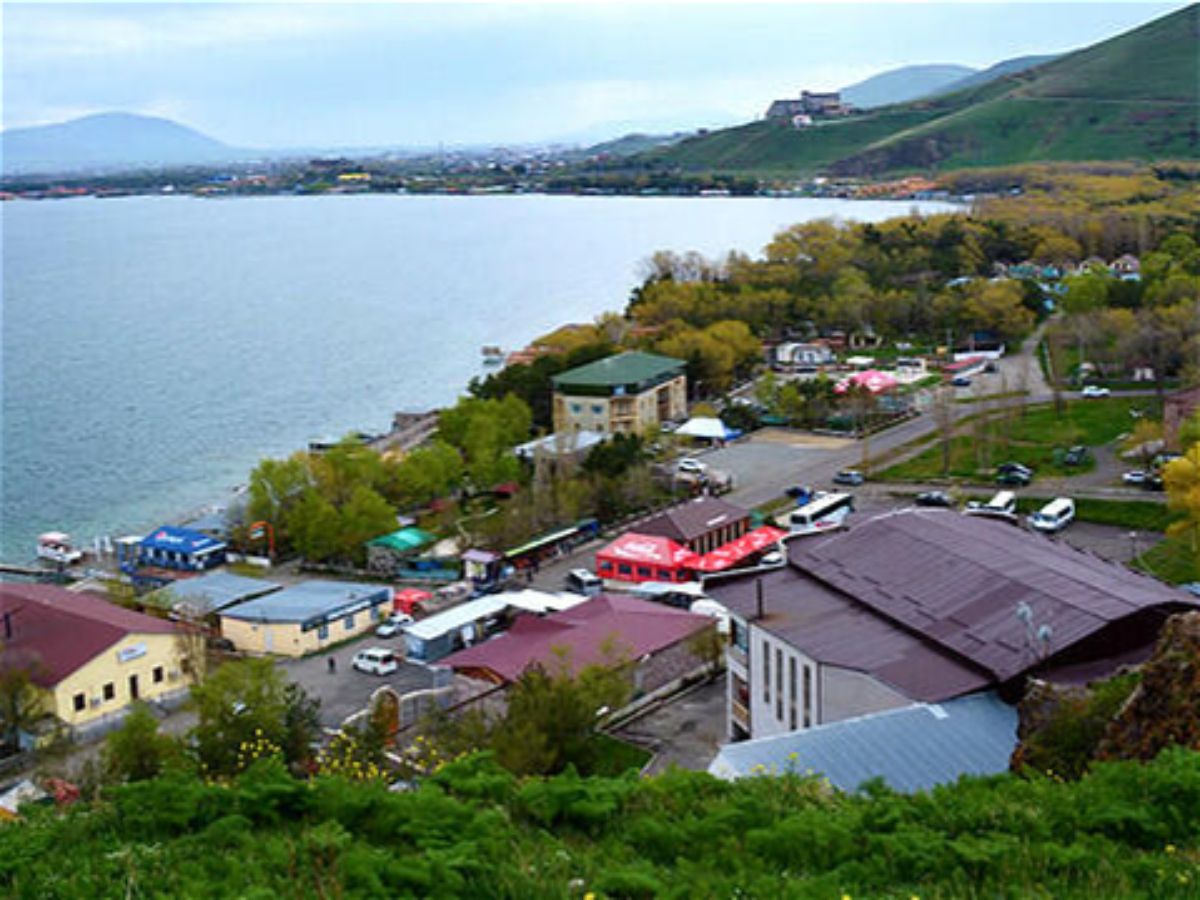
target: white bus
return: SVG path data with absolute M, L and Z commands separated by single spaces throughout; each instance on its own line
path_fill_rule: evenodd
M 846 518 L 853 510 L 853 495 L 845 493 L 826 493 L 819 495 L 805 505 L 793 511 L 788 517 L 789 531 L 793 535 L 818 533 L 842 527 Z

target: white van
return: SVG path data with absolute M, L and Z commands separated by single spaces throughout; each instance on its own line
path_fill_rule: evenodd
M 381 675 L 387 675 L 395 672 L 399 667 L 395 654 L 390 649 L 375 647 L 371 647 L 358 652 L 353 658 L 352 667 L 357 670 L 370 674 Z
M 1017 500 L 1015 494 L 1010 491 L 999 491 L 985 504 L 974 502 L 968 503 L 966 513 L 970 514 L 1015 519 Z
M 599 595 L 603 590 L 603 580 L 587 569 L 577 568 L 569 571 L 565 579 L 566 586 L 569 591 L 589 597 Z
M 1049 533 L 1055 533 L 1063 529 L 1072 522 L 1075 516 L 1075 505 L 1073 499 L 1060 497 L 1053 500 L 1041 509 L 1028 517 L 1028 521 L 1031 527 L 1039 531 Z

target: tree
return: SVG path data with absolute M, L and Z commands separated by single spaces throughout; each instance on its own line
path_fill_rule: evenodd
M 360 563 L 366 558 L 365 542 L 393 531 L 397 525 L 396 512 L 387 501 L 370 487 L 360 485 L 354 488 L 349 500 L 339 512 L 339 549 L 341 557 Z
M 1024 336 L 1033 328 L 1034 314 L 1024 305 L 1022 287 L 1014 281 L 1000 282 L 975 282 L 968 286 L 964 312 L 968 321 L 974 329 L 990 331 L 1002 339 L 1010 339 Z
M 1136 422 L 1132 430 L 1123 442 L 1123 450 L 1128 454 L 1137 454 L 1143 466 L 1149 464 L 1160 448 L 1163 435 L 1163 429 L 1161 423 L 1143 417 Z
M 709 678 L 715 677 L 720 671 L 725 657 L 725 652 L 729 644 L 728 638 L 714 626 L 698 632 L 689 639 L 688 648 L 692 655 L 705 664 Z
M 1183 514 L 1182 518 L 1168 527 L 1168 534 L 1188 537 L 1195 562 L 1195 571 L 1200 573 L 1200 444 L 1193 444 L 1183 456 L 1170 462 L 1164 469 L 1163 478 L 1170 508 Z
M 251 762 L 248 754 L 261 748 L 282 755 L 289 764 L 296 765 L 310 758 L 310 745 L 317 735 L 316 701 L 309 699 L 302 689 L 287 682 L 273 662 L 267 659 L 255 658 L 226 663 L 192 689 L 191 702 L 200 719 L 191 733 L 199 760 L 205 771 L 211 774 L 235 774 Z
M 45 695 L 36 682 L 37 667 L 0 657 L 0 758 L 20 751 L 22 733 L 27 732 L 46 716 Z
M 118 783 L 141 781 L 156 777 L 161 774 L 168 764 L 181 758 L 180 747 L 174 739 L 159 733 L 158 721 L 148 706 L 141 701 L 133 705 L 120 728 L 107 737 L 102 753 L 102 765 L 108 778 Z
M 285 531 L 285 518 L 292 506 L 299 502 L 312 483 L 312 477 L 305 454 L 296 454 L 285 460 L 266 459 L 259 463 L 250 475 L 248 513 L 251 521 L 268 521 L 278 533 Z
M 1180 424 L 1177 434 L 1177 440 L 1180 447 L 1185 452 L 1200 442 L 1200 407 L 1194 411 L 1190 417 Z
M 584 766 L 589 758 L 589 744 L 604 713 L 622 707 L 630 697 L 631 687 L 623 666 L 622 653 L 611 643 L 605 650 L 605 662 L 573 671 L 567 654 L 563 652 L 550 668 L 536 665 L 527 670 L 509 692 L 507 711 L 492 737 L 492 748 L 501 764 L 517 774 L 550 774 L 562 771 L 568 765 Z

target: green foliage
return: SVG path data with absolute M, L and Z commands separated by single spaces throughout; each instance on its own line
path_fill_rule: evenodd
M 618 433 L 609 440 L 598 444 L 590 450 L 582 466 L 585 472 L 615 479 L 623 475 L 635 466 L 646 461 L 648 454 L 643 440 L 639 435 Z
M 287 682 L 271 660 L 254 658 L 225 663 L 192 688 L 191 702 L 200 719 L 191 733 L 197 756 L 205 772 L 226 775 L 240 771 L 260 757 L 280 755 L 287 763 L 297 765 L 310 759 L 310 746 L 319 733 L 318 703 L 296 685 Z
M 46 705 L 44 696 L 34 680 L 36 669 L 32 666 L 3 658 L 3 646 L 0 644 L 0 757 L 15 753 L 19 749 L 21 733 L 28 730 L 46 715 Z
M 120 728 L 109 735 L 105 742 L 102 759 L 105 773 L 109 779 L 118 783 L 147 780 L 159 776 L 170 764 L 182 762 L 182 751 L 177 741 L 168 736 L 159 733 L 157 720 L 147 705 L 141 702 L 134 704 Z
M 906 796 L 875 788 L 856 797 L 830 794 L 818 782 L 792 775 L 755 777 L 731 785 L 701 773 L 675 771 L 650 780 L 583 778 L 572 772 L 517 783 L 485 754 L 454 762 L 410 792 L 388 792 L 382 785 L 335 777 L 296 782 L 279 764 L 259 764 L 234 782 L 212 783 L 181 774 L 116 787 L 110 801 L 61 812 L 46 808 L 0 830 L 0 894 L 18 899 L 157 895 L 185 900 L 204 897 L 431 897 L 453 900 L 583 897 L 706 897 L 879 898 L 1044 897 L 1084 900 L 1148 896 L 1170 900 L 1194 898 L 1200 851 L 1194 817 L 1200 802 L 1200 754 L 1178 747 L 1147 763 L 1102 763 L 1075 783 L 1040 777 L 967 778 L 924 795 Z

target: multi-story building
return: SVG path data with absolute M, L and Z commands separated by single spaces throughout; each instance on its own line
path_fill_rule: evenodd
M 1196 598 L 1128 569 L 1011 525 L 941 510 L 910 510 L 881 516 L 839 533 L 793 539 L 788 546 L 788 564 L 777 570 L 706 580 L 706 593 L 730 611 L 728 726 L 731 741 L 780 734 L 919 703 L 937 703 L 991 689 L 1016 698 L 1029 675 L 1049 681 L 1079 681 L 1111 674 L 1118 665 L 1148 659 L 1163 621 L 1170 613 L 1200 609 Z
M 684 418 L 687 413 L 687 383 L 684 362 L 657 355 L 634 351 L 611 356 L 560 374 L 552 379 L 554 393 L 553 406 L 555 432 L 591 431 L 609 434 L 623 433 L 632 434 L 659 427 L 663 422 Z

